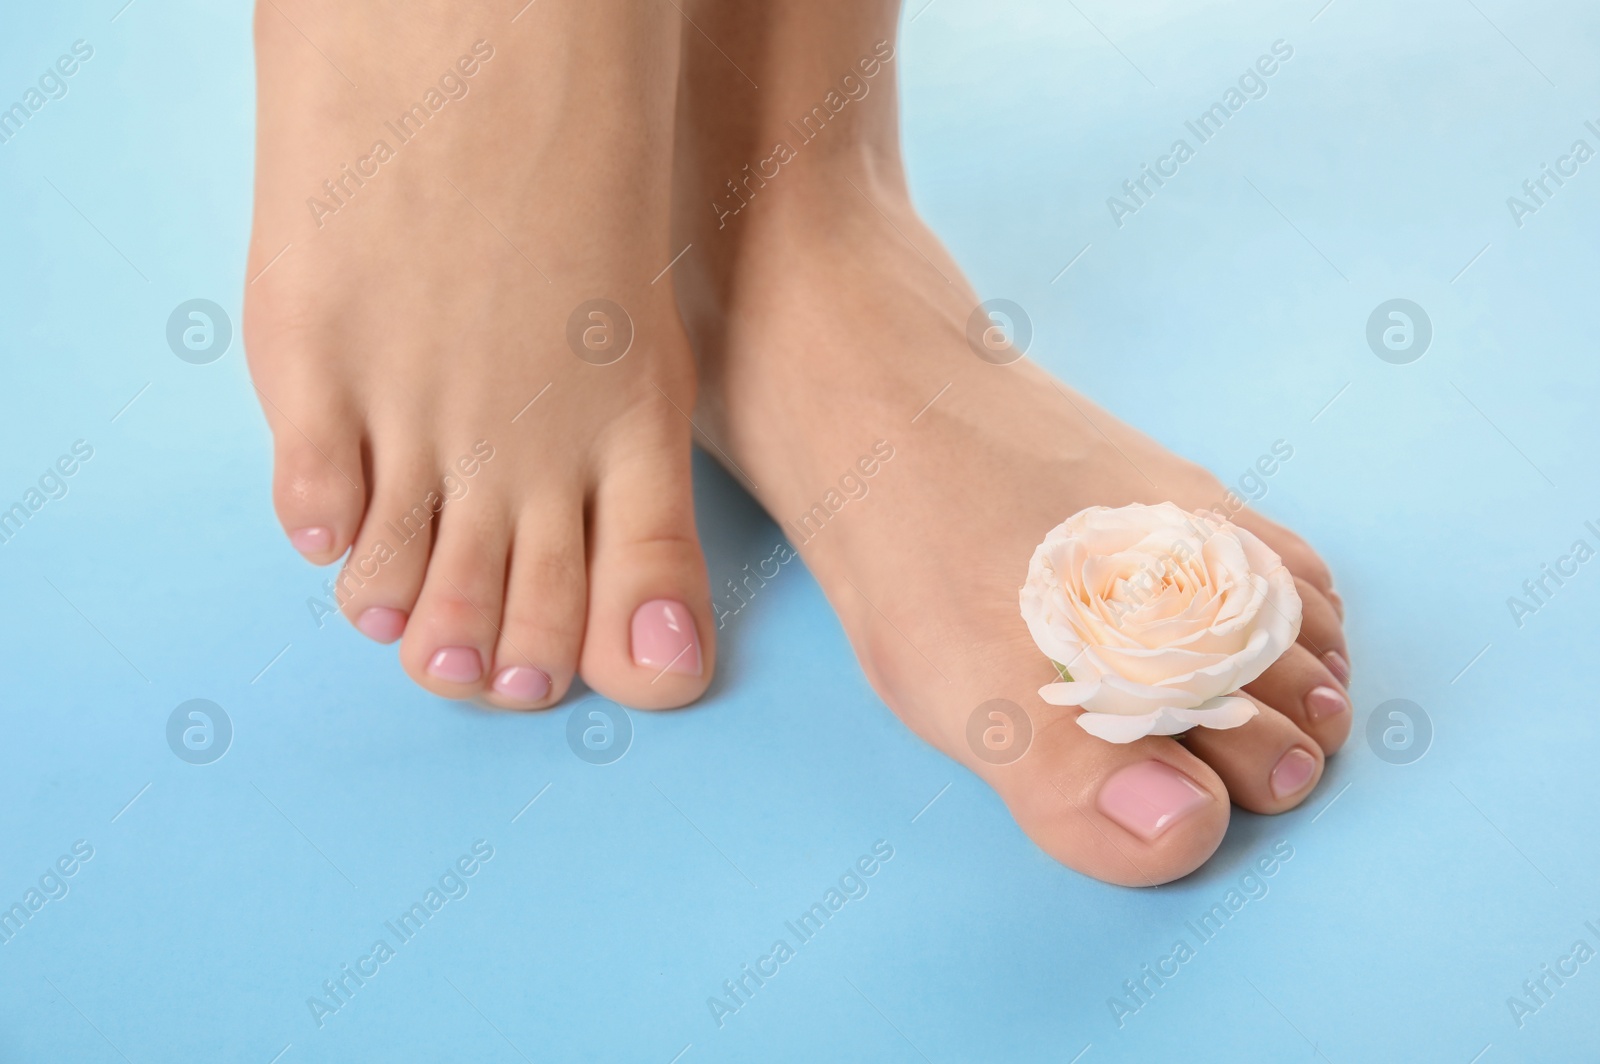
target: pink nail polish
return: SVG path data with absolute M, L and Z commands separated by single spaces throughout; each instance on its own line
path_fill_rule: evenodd
M 1306 694 L 1304 701 L 1308 717 L 1311 721 L 1318 721 L 1330 718 L 1349 709 L 1349 702 L 1343 694 L 1334 688 L 1319 685 Z
M 1284 754 L 1270 773 L 1270 786 L 1274 796 L 1281 799 L 1294 795 L 1304 788 L 1316 771 L 1317 765 L 1316 760 L 1309 752 L 1297 747 Z
M 291 532 L 289 536 L 291 544 L 298 552 L 308 555 L 325 553 L 331 548 L 333 540 L 332 531 L 325 527 L 306 527 Z
M 631 622 L 631 642 L 633 659 L 638 666 L 664 671 L 698 676 L 703 669 L 694 618 L 682 603 L 666 599 L 657 599 L 645 603 L 637 608 Z
M 387 644 L 396 641 L 403 633 L 406 625 L 407 615 L 402 611 L 385 607 L 370 607 L 362 612 L 354 622 L 359 631 L 368 637 L 378 642 Z
M 1344 656 L 1337 651 L 1330 651 L 1324 654 L 1324 659 L 1329 669 L 1340 683 L 1347 687 L 1350 674 L 1350 667 Z
M 428 674 L 445 682 L 461 684 L 475 683 L 483 674 L 482 658 L 476 649 L 465 647 L 446 647 L 437 651 L 430 660 L 427 669 Z
M 543 700 L 551 689 L 551 681 L 547 674 L 535 668 L 524 666 L 512 666 L 501 670 L 494 681 L 493 688 L 495 692 L 511 700 L 532 703 Z
M 1162 761 L 1149 760 L 1126 766 L 1112 775 L 1102 786 L 1098 800 L 1099 809 L 1109 818 L 1147 841 L 1153 841 L 1179 819 L 1208 802 L 1212 796 L 1185 775 Z

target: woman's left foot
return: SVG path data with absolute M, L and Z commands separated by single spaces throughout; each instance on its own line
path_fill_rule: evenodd
M 1032 839 L 1057 859 L 1096 878 L 1132 885 L 1164 883 L 1198 868 L 1223 839 L 1231 801 L 1254 812 L 1277 813 L 1304 802 L 1351 728 L 1346 646 L 1329 570 L 1299 536 L 1246 510 L 1234 518 L 1280 554 L 1295 577 L 1305 609 L 1300 641 L 1245 690 L 1261 704 L 1258 716 L 1239 728 L 1115 745 L 1091 736 L 1073 722 L 1079 711 L 1044 704 L 1037 689 L 1057 678 L 1021 620 L 1017 597 L 1033 550 L 1048 530 L 1083 507 L 1172 500 L 1187 509 L 1223 508 L 1230 494 L 1215 478 L 1121 423 L 1026 360 L 1000 366 L 969 344 L 968 329 L 978 298 L 908 201 L 894 140 L 892 71 L 805 144 L 781 117 L 805 113 L 817 82 L 875 52 L 878 31 L 838 42 L 863 5 L 831 13 L 809 0 L 779 0 L 763 10 L 794 69 L 760 71 L 762 109 L 742 133 L 708 102 L 735 92 L 715 56 L 687 71 L 688 119 L 680 118 L 679 226 L 700 252 L 680 281 L 680 301 L 701 361 L 703 422 L 801 552 L 838 614 L 875 689 L 914 731 L 992 784 Z M 739 172 L 753 145 L 789 144 L 794 155 L 727 225 L 708 205 L 722 174 Z M 1024 755 L 1008 762 L 972 739 L 972 720 L 995 698 L 1023 707 L 1034 732 Z M 727 46 L 745 24 L 737 13 L 707 29 Z

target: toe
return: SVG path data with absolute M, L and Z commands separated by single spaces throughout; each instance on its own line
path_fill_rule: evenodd
M 1129 886 L 1155 886 L 1181 877 L 1200 866 L 1219 846 L 1230 818 L 1227 791 L 1221 779 L 1206 764 L 1172 739 L 1151 737 L 1127 744 L 1108 743 L 1087 734 L 1069 714 L 1059 716 L 1036 736 L 1026 754 L 1012 765 L 998 767 L 976 766 L 1003 797 L 1022 828 L 1052 857 L 1090 877 Z
M 1321 748 L 1286 716 L 1263 704 L 1257 716 L 1238 728 L 1223 730 L 1197 728 L 1186 734 L 1186 746 L 1215 770 L 1235 803 L 1252 812 L 1269 814 L 1281 812 L 1299 805 L 1312 791 L 1321 777 L 1324 762 Z
M 1332 605 L 1336 612 L 1338 619 L 1342 623 L 1345 616 L 1345 609 L 1342 597 L 1335 590 L 1329 590 L 1326 594 L 1327 599 Z
M 285 300 L 268 301 L 264 291 L 246 294 L 242 331 L 254 389 L 274 438 L 273 500 L 277 515 L 294 548 L 316 564 L 330 564 L 348 549 L 361 527 L 369 482 L 363 472 L 362 425 L 339 378 L 329 376 L 328 348 L 338 341 L 328 329 L 285 325 L 305 316 L 284 311 Z
M 1323 752 L 1330 754 L 1340 748 L 1349 735 L 1352 721 L 1351 705 L 1340 681 L 1327 662 L 1299 644 L 1290 647 L 1261 677 L 1244 689 L 1248 694 L 1279 711 L 1297 727 L 1312 737 Z
M 508 708 L 540 708 L 555 704 L 564 696 L 576 671 L 586 609 L 586 584 L 581 500 L 574 490 L 570 506 L 559 509 L 559 517 L 543 506 L 526 511 L 519 521 L 511 552 L 502 626 L 493 657 L 493 674 L 486 697 L 492 704 Z
M 1296 578 L 1296 584 L 1302 601 L 1303 617 L 1301 630 L 1298 641 L 1326 664 L 1341 685 L 1347 685 L 1350 673 L 1349 655 L 1338 604 L 1329 596 L 1304 579 Z
M 681 706 L 701 696 L 709 682 L 715 659 L 706 568 L 695 531 L 690 478 L 690 453 L 687 429 L 667 426 L 650 433 L 648 444 L 634 448 L 603 470 L 594 496 L 589 559 L 589 604 L 580 668 L 585 681 L 599 693 L 629 707 L 651 709 Z
M 292 546 L 314 564 L 325 565 L 337 560 L 351 545 L 361 524 L 365 500 L 360 439 L 350 420 L 336 414 L 332 408 L 296 412 L 293 421 L 263 395 L 263 404 L 274 432 L 274 462 L 273 495 L 275 510 Z
M 505 513 L 492 501 L 476 496 L 444 504 L 437 520 L 435 541 L 420 594 L 406 628 L 400 652 L 401 665 L 416 683 L 435 694 L 455 699 L 475 697 L 484 690 L 500 633 L 511 525 Z
M 402 636 L 423 584 L 433 537 L 435 504 L 443 498 L 432 488 L 433 479 L 427 463 L 420 458 L 380 459 L 376 464 L 374 498 L 335 587 L 342 612 L 361 633 L 381 643 L 392 643 Z
M 1298 534 L 1248 509 L 1235 515 L 1234 522 L 1255 534 L 1277 553 L 1294 576 L 1307 582 L 1325 595 L 1334 591 L 1334 583 L 1331 569 L 1316 551 Z

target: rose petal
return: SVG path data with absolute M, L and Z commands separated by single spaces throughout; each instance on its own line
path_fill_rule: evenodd
M 1120 744 L 1129 743 L 1150 734 L 1155 727 L 1160 710 L 1139 716 L 1126 716 L 1088 712 L 1081 714 L 1076 718 L 1078 725 L 1091 734 L 1105 741 Z
M 1083 726 L 1119 735 L 1176 734 L 1198 723 L 1233 728 L 1256 714 L 1254 704 L 1236 693 L 1258 677 L 1296 640 L 1301 622 L 1301 604 L 1292 578 L 1279 557 L 1258 538 L 1215 514 L 1189 514 L 1171 503 L 1084 509 L 1050 530 L 1031 558 L 1018 601 L 1032 637 L 1043 652 L 1069 669 L 1073 680 L 1044 686 L 1039 695 L 1050 704 L 1083 707 L 1082 718 L 1119 718 L 1124 722 Z
M 1080 706 L 1093 697 L 1100 687 L 1100 681 L 1083 682 L 1079 681 L 1053 683 L 1040 688 L 1038 693 L 1042 700 L 1048 704 L 1060 706 Z
M 1076 719 L 1080 727 L 1099 738 L 1114 743 L 1128 743 L 1148 735 L 1177 735 L 1199 725 L 1221 730 L 1241 726 L 1257 715 L 1260 709 L 1252 700 L 1242 697 L 1222 697 L 1192 709 L 1158 709 L 1145 714 L 1131 716 L 1091 712 L 1082 713 Z
M 1114 673 L 1108 673 L 1095 680 L 1045 685 L 1039 690 L 1040 698 L 1050 704 L 1080 706 L 1088 711 L 1128 716 L 1135 716 L 1166 708 L 1197 708 L 1207 700 L 1189 694 L 1181 689 L 1139 684 Z

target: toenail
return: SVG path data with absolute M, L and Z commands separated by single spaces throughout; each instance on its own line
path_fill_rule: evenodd
M 1330 670 L 1342 685 L 1348 686 L 1348 682 L 1350 674 L 1350 667 L 1345 657 L 1337 651 L 1329 651 L 1324 654 L 1324 659 Z
M 1309 720 L 1318 721 L 1330 718 L 1349 709 L 1349 703 L 1343 694 L 1333 688 L 1325 686 L 1319 686 L 1312 689 L 1305 697 L 1304 701 Z
M 464 647 L 446 647 L 437 651 L 430 660 L 427 669 L 428 674 L 446 682 L 463 684 L 476 682 L 482 675 L 483 669 L 481 656 L 476 649 Z
M 1343 620 L 1345 612 L 1345 608 L 1342 598 L 1337 592 L 1330 589 L 1327 593 L 1327 597 L 1335 609 L 1341 620 Z
M 1101 788 L 1098 801 L 1101 812 L 1131 832 L 1152 842 L 1180 818 L 1210 801 L 1209 793 L 1173 767 L 1159 760 L 1149 760 L 1127 766 L 1112 775 Z
M 1297 747 L 1284 754 L 1270 774 L 1270 784 L 1273 795 L 1279 799 L 1284 799 L 1297 793 L 1304 788 L 1315 773 L 1317 765 L 1316 760 L 1309 752 Z
M 332 531 L 325 527 L 306 527 L 291 532 L 289 536 L 291 544 L 299 553 L 310 555 L 325 553 L 331 548 L 333 540 Z
M 370 638 L 381 643 L 392 643 L 403 634 L 407 618 L 405 612 L 385 607 L 370 607 L 362 612 L 354 622 L 359 631 Z
M 551 688 L 551 681 L 547 674 L 535 668 L 524 666 L 514 666 L 501 669 L 492 685 L 495 692 L 511 700 L 531 703 L 540 701 L 547 696 Z
M 640 605 L 632 617 L 631 632 L 632 655 L 637 665 L 658 670 L 698 676 L 703 669 L 694 618 L 682 603 L 659 598 Z

